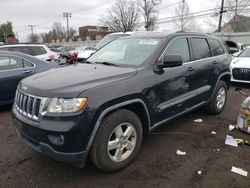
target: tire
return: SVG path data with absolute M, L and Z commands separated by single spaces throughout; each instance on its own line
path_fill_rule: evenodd
M 227 97 L 227 93 L 228 89 L 226 84 L 225 82 L 220 80 L 215 90 L 215 92 L 212 98 L 207 107 L 207 112 L 214 115 L 219 114 L 222 112 L 225 106 Z
M 91 160 L 97 167 L 106 172 L 111 172 L 123 169 L 131 163 L 137 154 L 140 148 L 142 142 L 143 134 L 142 125 L 140 120 L 134 112 L 124 109 L 120 109 L 114 112 L 113 112 L 104 118 L 98 130 L 95 138 L 90 152 L 90 156 Z M 127 138 L 123 137 L 127 134 Z

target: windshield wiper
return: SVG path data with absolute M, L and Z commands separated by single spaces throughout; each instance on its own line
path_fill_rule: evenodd
M 96 64 L 101 64 L 106 65 L 120 67 L 118 65 L 113 63 L 107 62 L 96 62 Z
M 78 63 L 90 64 L 93 64 L 93 62 L 87 61 L 82 61 Z

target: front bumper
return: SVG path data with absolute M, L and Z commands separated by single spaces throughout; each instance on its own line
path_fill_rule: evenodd
M 88 129 L 88 125 L 86 119 L 83 114 L 79 115 L 80 118 L 67 117 L 71 119 L 71 125 L 69 122 L 68 125 L 71 128 L 67 130 L 63 129 L 59 130 L 64 126 L 62 124 L 68 122 L 64 119 L 60 119 L 58 116 L 55 121 L 55 119 L 48 119 L 44 118 L 41 122 L 37 124 L 27 119 L 20 114 L 13 108 L 13 122 L 16 128 L 17 132 L 21 139 L 24 143 L 32 148 L 37 151 L 56 160 L 68 163 L 78 167 L 83 167 L 87 159 L 88 153 L 86 147 L 88 143 L 89 139 L 89 134 L 93 131 L 90 129 Z M 64 145 L 60 146 L 54 144 L 49 140 L 48 135 L 63 135 L 64 139 Z M 53 127 L 53 130 L 49 130 L 42 126 L 40 126 L 46 122 L 48 126 Z

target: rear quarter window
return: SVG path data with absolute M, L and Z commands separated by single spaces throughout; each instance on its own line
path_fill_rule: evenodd
M 221 45 L 218 41 L 213 39 L 209 39 L 208 41 L 209 43 L 212 55 L 212 56 L 216 56 L 224 54 L 224 51 Z
M 194 59 L 195 60 L 197 60 L 210 57 L 211 55 L 210 56 L 210 51 L 209 46 L 206 39 L 204 38 L 192 38 L 191 41 L 193 51 Z
M 29 47 L 32 52 L 34 56 L 46 54 L 48 52 L 41 46 L 31 46 Z

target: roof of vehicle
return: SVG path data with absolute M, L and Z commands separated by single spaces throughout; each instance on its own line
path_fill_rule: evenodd
M 33 56 L 23 53 L 15 51 L 0 51 L 0 55 L 15 56 L 19 56 L 23 58 L 25 58 L 32 61 L 32 60 L 36 61 L 36 60 L 44 62 L 44 61 L 41 60 Z
M 203 33 L 193 32 L 183 32 L 185 31 L 174 32 L 170 33 L 172 32 L 158 31 L 145 31 L 143 32 L 135 32 L 130 36 L 135 37 L 154 37 L 158 38 L 158 37 L 162 38 L 174 36 L 198 36 L 202 37 L 217 38 L 217 37 Z
M 44 46 L 42 47 L 46 46 L 47 47 L 45 44 L 6 44 L 8 45 L 4 45 L 0 46 L 0 48 L 5 47 L 9 47 L 22 46 Z
M 15 51 L 0 51 L 0 55 L 2 56 L 6 55 L 7 56 L 15 56 L 23 58 L 37 65 L 42 65 L 54 67 L 58 67 L 59 65 L 56 63 L 49 63 L 51 62 L 41 60 L 33 56 L 19 52 Z

